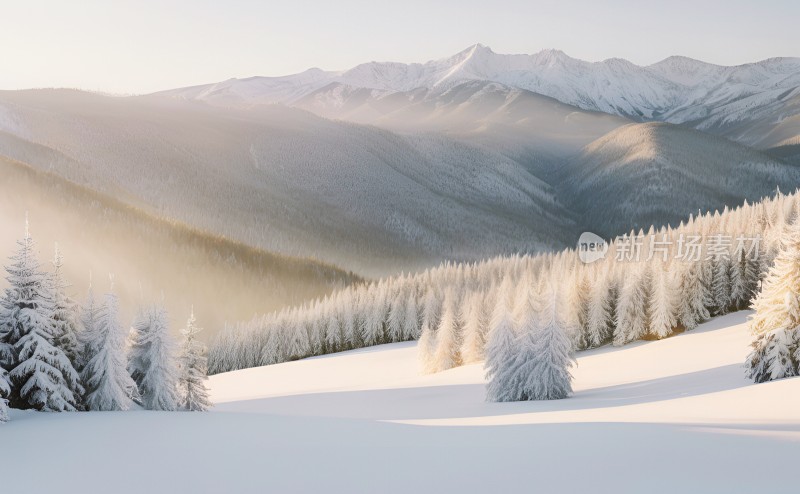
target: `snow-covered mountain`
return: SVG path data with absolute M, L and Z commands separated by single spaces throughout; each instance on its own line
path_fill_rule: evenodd
M 7 260 L 17 247 L 15 240 L 22 237 L 27 214 L 42 265 L 49 265 L 56 241 L 64 258 L 64 275 L 71 285 L 68 290 L 70 296 L 83 301 L 93 272 L 95 294 L 99 296 L 109 287 L 108 273 L 114 273 L 114 289 L 121 297 L 125 319 L 132 317 L 134 306 L 145 301 L 158 300 L 166 293 L 165 302 L 175 328 L 184 323 L 192 306 L 206 327 L 203 337 L 211 339 L 227 321 L 249 318 L 266 307 L 276 309 L 289 304 L 299 304 L 360 280 L 348 273 L 316 261 L 276 255 L 156 217 L 113 198 L 66 180 L 57 174 L 0 156 L 0 230 L 4 233 L 0 241 L 0 259 Z M 0 135 L 0 147 L 7 149 L 11 142 L 9 135 Z M 57 154 L 50 154 L 54 171 L 60 167 Z M 27 150 L 29 158 L 45 150 L 32 147 Z M 221 293 L 231 294 L 223 305 L 219 303 Z
M 0 153 L 107 194 L 150 212 L 271 252 L 320 259 L 363 274 L 378 275 L 429 266 L 446 259 L 473 259 L 508 253 L 562 247 L 574 237 L 574 217 L 561 203 L 550 186 L 512 158 L 488 148 L 435 134 L 401 135 L 377 128 L 327 120 L 299 109 L 265 105 L 250 109 L 224 108 L 193 102 L 150 97 L 115 98 L 69 90 L 0 92 Z
M 627 125 L 619 128 L 586 146 L 579 157 L 562 170 L 564 179 L 561 194 L 573 209 L 582 211 L 582 227 L 606 235 L 618 234 L 626 229 L 671 223 L 675 225 L 688 214 L 715 209 L 721 204 L 738 204 L 746 199 L 752 202 L 772 193 L 779 187 L 784 191 L 793 191 L 800 183 L 800 167 L 789 164 L 747 147 L 723 138 L 672 124 L 651 122 Z
M 531 55 L 499 55 L 486 46 L 477 44 L 450 57 L 421 64 L 370 62 L 339 72 L 326 72 L 316 69 L 285 77 L 256 77 L 164 92 L 178 98 L 197 99 L 216 104 L 232 105 L 262 103 L 300 104 L 307 108 L 308 95 L 315 94 L 314 112 L 330 115 L 347 104 L 353 94 L 386 101 L 388 96 L 398 93 L 407 94 L 423 90 L 427 99 L 433 94 L 442 94 L 467 81 L 494 82 L 512 88 L 533 92 L 585 110 L 598 111 L 641 120 L 658 120 L 685 124 L 763 148 L 776 146 L 800 135 L 798 100 L 800 96 L 800 58 L 777 58 L 731 67 L 718 66 L 684 57 L 673 57 L 649 66 L 639 66 L 625 60 L 614 58 L 598 62 L 576 60 L 557 50 L 547 50 Z M 390 101 L 400 106 L 408 97 L 401 97 Z M 346 112 L 336 118 L 350 118 Z

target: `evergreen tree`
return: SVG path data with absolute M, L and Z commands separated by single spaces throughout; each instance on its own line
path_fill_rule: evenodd
M 485 338 L 484 329 L 486 326 L 484 319 L 482 294 L 478 293 L 474 293 L 464 299 L 462 306 L 460 318 L 462 323 L 463 333 L 463 340 L 461 350 L 461 357 L 464 364 L 474 363 L 483 360 L 485 355 Z
M 335 309 L 327 305 L 324 312 L 325 316 L 325 338 L 326 348 L 329 353 L 341 350 L 342 344 L 342 337 L 340 320 Z
M 405 309 L 403 306 L 404 298 L 401 293 L 397 293 L 392 299 L 390 304 L 386 322 L 387 328 L 388 338 L 390 342 L 398 342 L 403 341 L 404 331 Z
M 78 333 L 78 339 L 79 347 L 83 350 L 80 359 L 82 365 L 81 373 L 83 376 L 83 369 L 88 362 L 97 354 L 100 337 L 98 330 L 98 321 L 101 308 L 96 302 L 91 282 L 90 281 L 87 297 L 81 308 L 79 321 L 80 323 L 80 329 Z
M 725 258 L 719 258 L 713 262 L 713 272 L 711 290 L 711 294 L 713 302 L 714 315 L 723 315 L 727 313 L 731 304 L 732 294 L 732 287 L 730 263 L 729 259 Z
M 650 305 L 648 313 L 650 318 L 649 323 L 650 333 L 660 339 L 670 335 L 677 325 L 677 315 L 679 303 L 678 298 L 679 294 L 673 281 L 674 279 L 670 272 L 658 263 L 654 266 L 654 273 L 652 289 L 652 295 L 650 299 Z
M 128 370 L 138 388 L 142 405 L 148 410 L 172 411 L 177 408 L 178 400 L 177 392 L 178 368 L 176 345 L 169 331 L 167 313 L 163 307 L 154 305 L 142 312 L 133 328 L 133 335 Z
M 180 398 L 180 408 L 189 411 L 207 411 L 212 405 L 208 395 L 208 390 L 206 386 L 207 376 L 207 363 L 205 354 L 206 350 L 203 344 L 197 340 L 197 334 L 202 330 L 197 327 L 193 309 L 185 328 L 181 331 L 184 338 L 181 356 L 181 374 L 179 382 Z
M 421 329 L 419 319 L 419 314 L 416 294 L 415 294 L 412 288 L 405 307 L 405 315 L 403 323 L 403 340 L 414 340 L 420 338 Z
M 707 308 L 712 304 L 711 296 L 700 275 L 701 267 L 699 263 L 681 263 L 680 305 L 679 306 L 678 317 L 679 321 L 685 330 L 692 330 L 700 323 L 708 319 L 710 315 Z
M 66 290 L 70 285 L 63 277 L 63 257 L 56 243 L 53 264 L 52 286 L 54 297 L 54 307 L 55 343 L 68 357 L 77 371 L 82 370 L 84 364 L 82 360 L 83 350 L 78 339 L 78 324 L 76 320 L 77 311 L 75 302 L 67 296 Z
M 97 343 L 93 345 L 98 351 L 87 364 L 84 370 L 84 378 L 88 391 L 86 403 L 90 410 L 104 411 L 125 410 L 129 409 L 138 395 L 136 384 L 128 373 L 126 366 L 126 331 L 119 321 L 119 315 L 118 300 L 115 294 L 110 293 L 105 296 L 105 301 L 98 314 L 97 325 Z
M 572 355 L 572 342 L 558 321 L 557 311 L 558 295 L 552 284 L 547 283 L 542 299 L 543 304 L 537 317 L 531 318 L 523 323 L 520 334 L 519 348 L 513 368 L 516 375 L 512 382 L 519 388 L 513 394 L 520 400 L 546 400 L 566 398 L 572 391 L 571 383 L 572 377 L 569 370 L 574 362 Z
M 587 303 L 586 328 L 586 342 L 588 347 L 596 347 L 605 343 L 610 339 L 612 331 L 611 296 L 609 285 L 609 278 L 604 275 L 598 275 L 593 285 L 591 286 Z
M 7 267 L 9 287 L 0 303 L 0 340 L 5 348 L 3 365 L 9 372 L 8 377 L 11 384 L 10 403 L 15 408 L 31 408 L 43 411 L 76 411 L 83 390 L 77 373 L 63 351 L 55 345 L 55 323 L 52 287 L 48 275 L 42 271 L 34 252 L 34 244 L 26 225 L 25 237 L 18 242 L 19 250 L 11 259 L 12 263 Z
M 434 356 L 434 366 L 435 372 L 446 370 L 460 365 L 460 336 L 455 305 L 454 296 L 451 290 L 446 290 L 443 303 L 442 312 L 436 332 L 436 350 Z
M 783 247 L 776 257 L 773 266 L 763 284 L 762 289 L 753 303 L 754 313 L 750 327 L 756 338 L 746 364 L 748 377 L 756 382 L 760 382 L 794 376 L 799 374 L 797 355 L 800 336 L 800 224 L 794 224 L 786 230 L 782 243 Z
M 11 388 L 7 376 L 7 371 L 0 365 L 0 422 L 5 422 L 9 420 L 8 407 L 8 398 Z
M 616 327 L 613 342 L 616 347 L 641 338 L 648 332 L 647 308 L 649 303 L 648 298 L 649 275 L 647 266 L 644 269 L 631 265 L 619 294 L 616 317 Z
M 515 371 L 514 366 L 517 354 L 517 332 L 515 328 L 509 302 L 511 287 L 510 279 L 506 276 L 500 286 L 496 304 L 492 314 L 489 331 L 485 365 L 487 383 L 487 401 L 497 402 L 518 401 L 522 398 L 517 394 L 518 388 L 514 385 Z

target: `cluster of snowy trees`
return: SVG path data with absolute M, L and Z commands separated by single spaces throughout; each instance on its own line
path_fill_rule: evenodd
M 761 291 L 753 302 L 755 313 L 751 321 L 751 329 L 755 336 L 752 351 L 746 361 L 747 376 L 758 383 L 800 375 L 800 220 L 786 230 L 781 243 L 782 246 L 765 280 Z
M 709 317 L 747 307 L 778 251 L 782 232 L 796 220 L 800 206 L 800 196 L 779 194 L 755 203 L 689 218 L 678 226 L 634 232 L 611 243 L 606 258 L 584 265 L 574 249 L 537 255 L 501 257 L 477 263 L 447 263 L 414 275 L 407 274 L 352 286 L 300 307 L 289 308 L 228 327 L 219 333 L 209 352 L 209 369 L 212 374 L 378 344 L 418 339 L 422 371 L 434 372 L 487 359 L 487 347 L 504 346 L 490 342 L 505 324 L 516 349 L 546 344 L 539 340 L 523 341 L 527 333 L 554 326 L 568 336 L 571 351 L 609 344 L 620 345 L 643 338 L 661 339 L 678 331 L 691 330 Z M 625 243 L 643 246 L 639 260 L 617 255 Z M 490 376 L 496 376 L 494 362 L 514 360 L 508 356 L 495 356 L 489 364 Z M 503 285 L 511 286 L 509 300 L 500 295 Z M 651 239 L 657 240 L 654 256 L 648 255 Z M 698 256 L 685 258 L 694 248 Z M 565 375 L 563 365 L 556 374 Z
M 63 259 L 57 247 L 51 273 L 42 269 L 35 252 L 35 245 L 26 225 L 25 235 L 6 269 L 9 285 L 0 301 L 0 421 L 8 420 L 7 407 L 44 411 L 127 410 L 136 402 L 149 410 L 206 410 L 210 405 L 204 383 L 207 374 L 205 348 L 196 341 L 197 329 L 192 315 L 185 330 L 183 348 L 179 349 L 169 330 L 165 311 L 157 306 L 140 312 L 130 333 L 120 322 L 118 300 L 113 291 L 97 302 L 90 288 L 87 300 L 81 308 L 65 293 L 69 285 L 62 276 Z

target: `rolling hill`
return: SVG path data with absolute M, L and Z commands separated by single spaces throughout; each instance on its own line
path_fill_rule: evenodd
M 746 199 L 752 202 L 775 192 L 776 187 L 792 192 L 800 183 L 800 168 L 726 139 L 683 127 L 662 123 L 643 123 L 623 126 L 586 146 L 578 158 L 562 171 L 561 196 L 571 198 L 570 207 L 583 212 L 581 225 L 590 231 L 609 236 L 649 226 L 669 223 L 674 225 L 690 213 L 712 210 L 723 204 L 737 204 Z
M 15 240 L 23 236 L 26 213 L 29 217 L 31 233 L 37 245 L 42 266 L 48 267 L 57 241 L 64 258 L 65 278 L 73 284 L 68 294 L 82 302 L 92 278 L 96 297 L 109 290 L 109 273 L 114 274 L 114 290 L 120 296 L 124 311 L 124 324 L 129 323 L 135 306 L 164 298 L 174 329 L 184 324 L 192 307 L 205 330 L 202 338 L 211 338 L 228 322 L 249 318 L 266 307 L 275 309 L 321 296 L 360 280 L 357 276 L 315 261 L 276 255 L 153 216 L 118 200 L 73 183 L 51 173 L 34 169 L 26 164 L 0 157 L 0 226 L 4 234 L 0 249 L 0 258 L 4 262 L 17 248 Z
M 496 151 L 436 134 L 400 135 L 381 129 L 324 119 L 299 109 L 276 106 L 260 106 L 246 109 L 214 107 L 203 103 L 154 97 L 115 98 L 69 90 L 1 92 L 0 153 L 112 196 L 148 212 L 255 247 L 287 255 L 316 258 L 371 276 L 425 267 L 446 259 L 471 259 L 507 253 L 560 247 L 571 239 L 574 221 L 549 186 L 519 163 Z

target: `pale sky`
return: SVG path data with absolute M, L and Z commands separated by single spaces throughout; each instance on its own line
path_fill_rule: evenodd
M 0 0 L 0 90 L 39 87 L 69 87 L 118 93 L 140 93 L 257 75 L 284 75 L 315 67 L 336 71 L 371 61 L 421 62 L 448 56 L 478 42 L 489 46 L 497 53 L 533 53 L 546 48 L 559 48 L 574 57 L 594 61 L 620 56 L 638 64 L 649 64 L 675 54 L 726 65 L 744 63 L 777 56 L 800 56 L 800 3 L 795 0 L 690 0 L 649 2 L 645 0 L 397 0 L 385 3 L 379 0 L 135 0 Z

